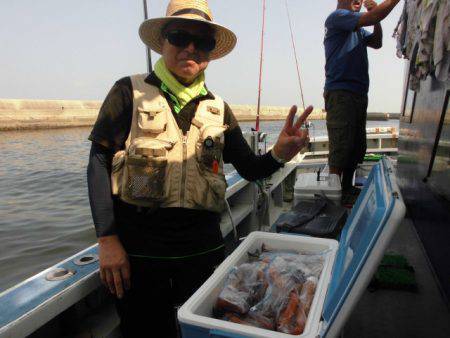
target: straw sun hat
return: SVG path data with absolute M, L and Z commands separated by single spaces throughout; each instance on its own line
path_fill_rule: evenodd
M 207 0 L 171 0 L 167 8 L 166 17 L 154 18 L 144 21 L 139 28 L 139 34 L 143 42 L 158 54 L 162 54 L 162 44 L 161 31 L 169 22 L 182 19 L 188 21 L 205 23 L 211 26 L 215 31 L 216 47 L 210 54 L 210 59 L 218 59 L 226 55 L 232 51 L 236 44 L 237 40 L 236 35 L 230 30 L 225 27 L 213 22 L 212 15 Z

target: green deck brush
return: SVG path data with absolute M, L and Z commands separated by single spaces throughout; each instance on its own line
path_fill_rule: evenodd
M 382 260 L 369 286 L 369 291 L 375 291 L 379 289 L 402 290 L 412 292 L 417 292 L 418 288 L 415 276 L 414 268 L 410 266 L 406 258 L 400 255 L 392 254 L 386 254 Z

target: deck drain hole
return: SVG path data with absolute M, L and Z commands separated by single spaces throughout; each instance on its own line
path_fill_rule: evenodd
M 69 278 L 75 274 L 75 272 L 76 271 L 63 268 L 57 268 L 51 271 L 46 275 L 46 279 L 49 281 L 59 281 L 64 280 Z
M 74 261 L 75 264 L 80 266 L 90 264 L 94 262 L 98 261 L 98 256 L 94 254 L 89 254 L 76 259 Z

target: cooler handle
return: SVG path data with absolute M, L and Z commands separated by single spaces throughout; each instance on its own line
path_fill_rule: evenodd
M 217 329 L 212 329 L 214 330 L 210 330 L 210 335 L 208 335 L 212 338 L 247 338 L 249 337 L 242 336 L 237 334 L 225 332 Z

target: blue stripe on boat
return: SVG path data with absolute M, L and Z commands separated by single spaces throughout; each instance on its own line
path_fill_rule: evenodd
M 40 274 L 26 282 L 4 293 L 0 297 L 0 329 L 26 314 L 53 297 L 60 293 L 74 283 L 95 272 L 99 268 L 98 261 L 87 265 L 81 266 L 75 265 L 71 260 L 57 265 L 51 268 L 62 268 L 74 270 L 75 274 L 66 280 L 60 281 L 49 281 L 45 280 L 46 274 Z M 79 258 L 88 254 L 98 254 L 96 246 L 74 257 L 74 259 Z
M 237 183 L 241 180 L 243 180 L 243 178 L 239 175 L 237 171 L 235 171 L 226 176 L 227 183 L 229 187 Z

